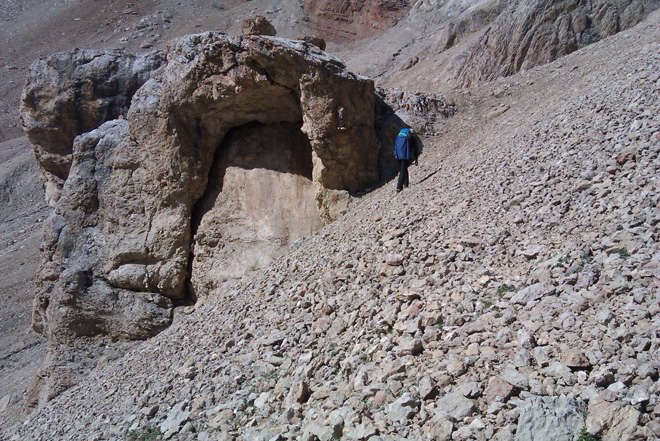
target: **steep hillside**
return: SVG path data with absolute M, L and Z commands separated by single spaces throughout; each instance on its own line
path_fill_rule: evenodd
M 8 425 L 24 417 L 24 396 L 45 348 L 45 340 L 31 329 L 32 301 L 34 297 L 34 279 L 40 260 L 39 243 L 42 237 L 41 222 L 50 214 L 44 200 L 39 178 L 40 174 L 27 138 L 21 138 L 0 143 L 0 206 L 0 290 L 3 300 L 0 305 L 0 425 Z
M 363 40 L 341 47 L 329 47 L 349 60 L 349 68 L 378 79 L 382 85 L 438 92 L 478 84 L 544 64 L 633 26 L 660 5 L 658 0 L 589 1 L 511 0 L 477 0 L 473 1 L 452 0 L 443 2 L 427 1 L 413 2 L 407 14 L 393 26 L 373 39 Z M 349 55 L 359 47 L 362 55 L 358 58 Z
M 419 168 L 412 168 L 412 186 L 397 195 L 389 184 L 364 196 L 346 216 L 293 245 L 288 256 L 257 275 L 243 278 L 233 289 L 220 290 L 184 313 L 176 314 L 173 326 L 119 358 L 100 364 L 91 377 L 30 416 L 24 424 L 2 429 L 8 439 L 136 439 L 161 432 L 164 439 L 305 439 L 396 440 L 400 439 L 507 440 L 540 439 L 574 439 L 583 427 L 604 440 L 657 439 L 660 428 L 660 297 L 659 201 L 660 195 L 660 13 L 654 13 L 645 23 L 549 64 L 488 85 L 452 94 L 460 113 L 435 137 L 425 139 Z

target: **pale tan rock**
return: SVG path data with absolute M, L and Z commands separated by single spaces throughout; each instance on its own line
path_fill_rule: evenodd
M 243 35 L 258 35 L 275 36 L 277 33 L 274 27 L 265 17 L 260 15 L 256 15 L 255 17 L 249 18 L 244 19 L 241 25 L 241 30 Z
M 588 432 L 593 435 L 601 437 L 602 441 L 626 440 L 630 439 L 634 432 L 640 417 L 640 413 L 630 405 L 626 405 L 618 401 L 612 403 L 602 401 L 594 403 L 590 403 L 585 424 Z
M 52 218 L 46 225 L 43 269 L 35 297 L 33 327 L 54 342 L 70 342 L 73 338 L 99 335 L 122 340 L 150 338 L 171 323 L 172 299 L 189 296 L 188 283 L 195 297 L 204 295 L 227 279 L 266 265 L 279 250 L 342 215 L 347 209 L 351 192 L 377 181 L 380 144 L 374 130 L 374 82 L 347 72 L 340 61 L 302 42 L 260 37 L 231 37 L 216 32 L 182 37 L 168 45 L 167 63 L 154 73 L 137 68 L 158 66 L 151 58 L 122 57 L 117 54 L 75 52 L 54 57 L 64 69 L 62 73 L 41 62 L 34 65 L 24 93 L 24 122 L 45 172 L 65 181 Z M 132 96 L 140 81 L 129 82 L 121 103 L 132 103 L 125 118 L 108 122 L 96 130 L 76 138 L 72 155 L 69 143 L 78 132 L 69 129 L 69 121 L 88 114 L 59 112 L 55 101 L 79 92 L 80 82 L 58 80 L 71 76 L 92 82 L 107 80 L 92 75 L 96 60 L 112 59 L 146 83 Z M 99 110 L 90 114 L 90 125 L 76 126 L 76 130 L 88 130 L 117 115 Z M 108 107 L 101 86 L 83 95 L 83 102 Z M 60 127 L 61 136 L 41 136 L 52 126 Z M 47 150 L 53 161 L 38 154 Z
M 568 349 L 562 354 L 561 363 L 569 367 L 576 369 L 587 368 L 591 367 L 591 364 L 586 356 L 582 350 L 576 349 Z

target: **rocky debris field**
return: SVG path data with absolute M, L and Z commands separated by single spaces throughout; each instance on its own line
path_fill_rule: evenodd
M 2 429 L 7 439 L 105 439 L 384 440 L 419 439 L 454 440 L 573 440 L 582 432 L 606 440 L 657 440 L 660 432 L 660 247 L 658 243 L 660 188 L 660 14 L 655 13 L 643 24 L 547 65 L 483 87 L 455 93 L 457 112 L 436 137 L 426 136 L 419 168 L 412 167 L 412 186 L 397 195 L 390 183 L 362 197 L 344 217 L 294 244 L 285 258 L 176 314 L 172 327 L 114 360 L 100 364 L 88 380 L 72 388 L 16 426 Z
M 20 138 L 0 144 L 0 207 L 0 292 L 3 300 L 0 305 L 0 425 L 5 426 L 24 417 L 24 404 L 25 392 L 34 373 L 36 364 L 43 354 L 45 340 L 30 328 L 33 293 L 33 279 L 40 261 L 39 242 L 41 238 L 41 223 L 50 213 L 43 200 L 37 165 L 26 138 Z

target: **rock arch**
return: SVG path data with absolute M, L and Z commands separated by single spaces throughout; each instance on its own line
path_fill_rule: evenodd
M 53 216 L 47 225 L 45 257 L 35 303 L 34 328 L 63 343 L 75 337 L 101 335 L 119 339 L 145 338 L 160 331 L 168 322 L 174 300 L 187 296 L 189 283 L 199 295 L 238 271 L 267 261 L 276 245 L 285 245 L 336 218 L 352 192 L 377 181 L 379 145 L 374 129 L 374 82 L 347 72 L 341 62 L 307 43 L 262 36 L 233 37 L 211 32 L 171 41 L 164 62 L 132 96 L 126 118 L 110 121 L 74 139 L 71 165 Z M 25 120 L 38 123 L 37 101 L 24 106 Z M 252 250 L 241 255 L 241 239 L 244 250 L 257 241 Z M 76 57 L 60 56 L 74 64 Z M 250 230 L 252 221 L 252 237 L 240 236 Z M 39 71 L 31 73 L 38 84 Z

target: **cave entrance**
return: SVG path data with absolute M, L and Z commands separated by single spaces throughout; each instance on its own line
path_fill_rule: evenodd
M 218 287 L 225 280 L 242 276 L 248 271 L 264 267 L 284 248 L 297 239 L 311 234 L 323 225 L 316 204 L 314 186 L 312 180 L 312 148 L 307 137 L 301 130 L 301 122 L 262 123 L 252 122 L 230 129 L 226 134 L 215 151 L 205 192 L 194 208 L 192 222 L 191 289 L 194 296 Z

